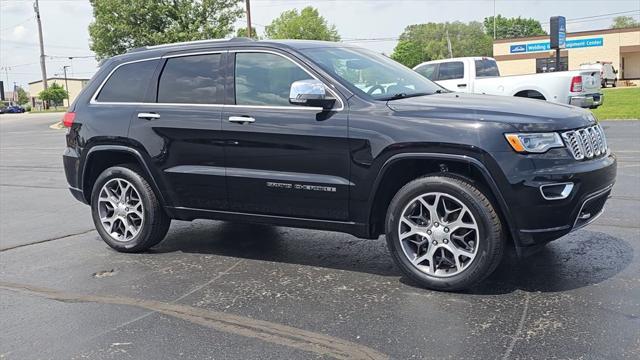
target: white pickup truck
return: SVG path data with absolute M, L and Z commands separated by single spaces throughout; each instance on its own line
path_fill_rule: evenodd
M 585 108 L 596 108 L 603 103 L 603 95 L 600 91 L 600 73 L 596 70 L 585 70 L 565 71 L 524 75 L 505 76 L 501 77 L 495 59 L 487 57 L 466 57 L 438 60 L 423 63 L 413 68 L 417 72 L 451 91 L 484 94 L 526 97 L 573 105 Z

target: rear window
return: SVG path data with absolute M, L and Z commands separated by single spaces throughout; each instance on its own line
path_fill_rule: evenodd
M 111 75 L 98 94 L 97 100 L 101 102 L 143 102 L 145 99 L 145 94 L 158 62 L 158 60 L 149 60 L 122 65 L 117 68 Z
M 438 80 L 460 79 L 464 77 L 464 67 L 462 62 L 444 62 L 439 64 L 439 71 Z
M 496 62 L 492 60 L 486 59 L 481 60 L 475 60 L 476 77 L 492 77 L 499 76 L 499 71 Z
M 220 78 L 220 54 L 208 54 L 202 55 L 171 58 L 167 60 L 159 80 L 157 99 L 158 103 L 178 103 L 211 104 L 222 103 L 217 99 L 222 92 L 222 81 Z

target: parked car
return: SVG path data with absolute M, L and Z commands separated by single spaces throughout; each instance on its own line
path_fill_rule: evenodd
M 450 92 L 383 55 L 339 43 L 315 41 L 259 41 L 237 39 L 225 41 L 204 41 L 142 48 L 108 59 L 64 116 L 63 123 L 68 127 L 63 162 L 72 196 L 90 206 L 97 232 L 108 245 L 120 252 L 141 252 L 161 242 L 172 220 L 214 219 L 338 231 L 373 240 L 384 234 L 393 259 L 406 276 L 431 289 L 454 290 L 473 286 L 493 272 L 501 260 L 506 243 L 513 242 L 520 255 L 527 255 L 549 242 L 590 223 L 602 212 L 616 177 L 616 158 L 608 148 L 603 130 L 591 113 L 580 108 L 527 99 Z
M 25 108 L 21 106 L 17 105 L 9 105 L 8 107 L 7 105 L 5 112 L 10 113 L 23 113 L 25 112 Z
M 614 68 L 611 62 L 602 62 L 599 61 L 597 62 L 580 64 L 580 69 L 591 70 L 595 70 L 599 71 L 601 80 L 601 87 L 606 88 L 608 84 L 613 87 L 617 87 L 617 75 L 618 71 Z
M 5 106 L 0 105 L 0 114 L 6 113 L 7 109 L 7 107 Z
M 505 76 L 501 77 L 496 61 L 492 58 L 486 57 L 463 57 L 426 62 L 414 67 L 415 71 L 451 91 L 471 93 L 523 97 L 544 100 L 587 108 L 596 108 L 602 104 L 604 99 L 600 89 L 600 81 L 599 72 L 592 70 L 566 71 L 524 75 Z

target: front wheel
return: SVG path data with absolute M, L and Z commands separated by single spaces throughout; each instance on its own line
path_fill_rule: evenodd
M 165 236 L 169 228 L 171 219 L 165 213 L 152 188 L 136 167 L 132 165 L 110 167 L 103 171 L 99 176 L 94 185 L 91 198 L 92 217 L 97 230 L 103 240 L 111 247 L 120 252 L 138 252 L 143 251 L 159 243 Z
M 386 233 L 388 247 L 396 263 L 405 275 L 427 288 L 438 290 L 452 291 L 466 288 L 479 282 L 492 273 L 501 260 L 504 246 L 502 227 L 499 217 L 492 204 L 480 189 L 468 181 L 447 176 L 429 176 L 414 180 L 400 189 L 391 202 L 387 212 Z

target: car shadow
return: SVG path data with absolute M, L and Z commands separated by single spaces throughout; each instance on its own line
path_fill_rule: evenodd
M 204 221 L 196 221 L 187 226 L 172 227 L 166 239 L 149 251 L 159 253 L 179 251 L 189 253 L 209 254 L 265 261 L 286 263 L 368 273 L 385 276 L 401 276 L 400 271 L 396 268 L 388 254 L 385 241 L 379 240 L 367 240 L 340 233 L 280 227 L 265 225 L 234 222 Z
M 473 294 L 498 294 L 509 293 L 519 289 L 528 292 L 558 292 L 580 288 L 600 283 L 620 273 L 632 262 L 634 255 L 634 249 L 624 240 L 605 233 L 586 230 L 579 230 L 553 242 L 544 247 L 537 253 L 523 259 L 517 257 L 513 248 L 507 252 L 503 260 L 494 273 L 482 283 L 466 291 Z
M 402 275 L 389 256 L 384 238 L 376 240 L 362 240 L 346 234 L 254 224 L 208 221 L 197 221 L 186 226 L 174 227 L 164 241 L 149 252 L 157 253 L 180 252 L 217 255 L 265 261 L 286 263 L 366 273 L 397 278 L 407 286 L 421 287 Z M 489 295 L 510 293 L 518 289 L 530 292 L 557 292 L 579 288 L 599 283 L 612 277 L 625 269 L 633 259 L 633 248 L 624 240 L 604 233 L 585 230 L 580 230 L 549 244 L 537 253 L 523 259 L 518 258 L 512 246 L 507 246 L 503 260 L 494 273 L 482 282 L 463 292 L 468 294 Z

